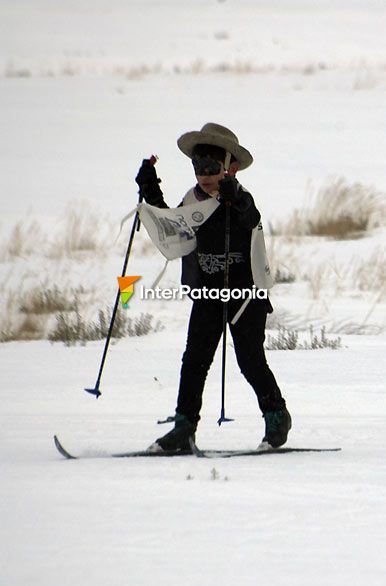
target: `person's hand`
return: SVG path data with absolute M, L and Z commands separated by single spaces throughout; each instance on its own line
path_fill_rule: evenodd
M 242 193 L 240 189 L 240 184 L 234 176 L 227 176 L 219 181 L 219 198 L 222 202 L 231 204 L 235 204 L 239 203 L 242 197 Z
M 139 187 L 140 193 L 148 204 L 156 206 L 164 202 L 162 190 L 160 188 L 159 184 L 161 181 L 157 176 L 155 167 L 149 159 L 144 159 L 136 177 L 135 180 Z

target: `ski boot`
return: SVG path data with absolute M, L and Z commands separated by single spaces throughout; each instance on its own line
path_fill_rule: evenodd
M 277 448 L 286 443 L 289 430 L 291 429 L 292 424 L 291 417 L 286 407 L 273 411 L 268 411 L 263 414 L 265 421 L 265 435 L 259 447 L 262 448 L 267 447 Z
M 192 423 L 186 416 L 178 413 L 173 417 L 168 417 L 166 421 L 160 423 L 174 422 L 175 426 L 172 430 L 162 437 L 157 439 L 154 443 L 150 445 L 147 451 L 154 452 L 178 452 L 191 454 L 192 452 L 189 442 L 189 438 L 195 439 L 195 433 L 197 425 Z

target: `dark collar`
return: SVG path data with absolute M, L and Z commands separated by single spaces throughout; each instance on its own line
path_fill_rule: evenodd
M 198 201 L 202 201 L 207 199 L 210 197 L 197 183 L 194 189 L 194 193 Z

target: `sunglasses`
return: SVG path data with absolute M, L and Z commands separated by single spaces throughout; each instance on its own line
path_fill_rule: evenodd
M 209 155 L 203 156 L 194 155 L 192 161 L 193 167 L 196 175 L 200 176 L 211 175 L 217 175 L 221 173 L 223 163 L 215 159 Z

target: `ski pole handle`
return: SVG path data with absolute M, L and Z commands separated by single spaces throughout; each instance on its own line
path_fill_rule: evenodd
M 152 154 L 148 160 L 151 166 L 154 166 L 158 160 L 158 156 Z M 141 190 L 140 188 L 139 195 L 139 203 L 141 203 L 143 199 L 143 195 L 141 194 Z M 144 162 L 146 160 L 145 158 Z
M 155 165 L 158 159 L 158 156 L 152 154 L 149 159 L 150 164 L 153 166 Z M 142 194 L 140 189 L 139 193 L 138 204 L 142 203 L 142 202 L 144 198 L 143 193 Z M 138 216 L 136 229 L 137 233 L 140 229 L 140 220 Z

